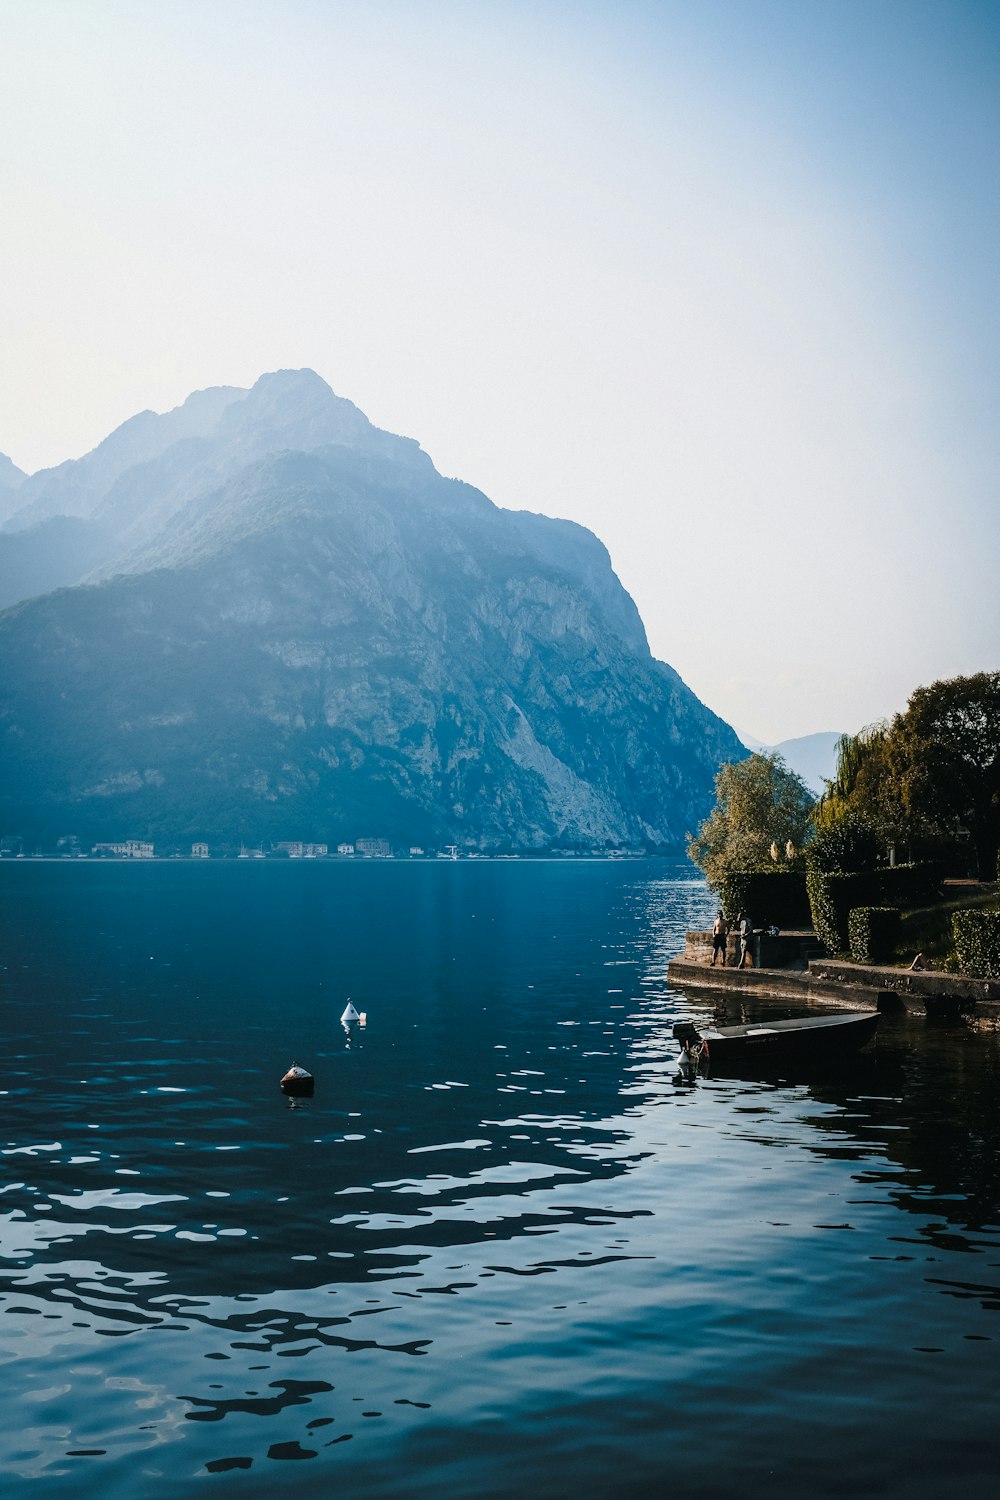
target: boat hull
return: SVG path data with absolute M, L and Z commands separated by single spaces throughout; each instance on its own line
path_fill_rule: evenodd
M 847 1012 L 832 1016 L 810 1017 L 787 1021 L 751 1023 L 734 1027 L 720 1027 L 705 1034 L 708 1065 L 714 1069 L 732 1064 L 780 1062 L 803 1059 L 819 1061 L 858 1051 L 874 1038 L 879 1024 L 879 1012 Z

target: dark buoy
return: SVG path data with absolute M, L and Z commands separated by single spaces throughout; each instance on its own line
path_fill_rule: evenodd
M 280 1086 L 283 1092 L 287 1095 L 300 1097 L 312 1095 L 314 1090 L 314 1077 L 306 1070 L 293 1062 L 292 1066 L 280 1080 Z

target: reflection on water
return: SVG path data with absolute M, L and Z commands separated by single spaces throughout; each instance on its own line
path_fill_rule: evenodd
M 83 1496 L 187 1496 L 196 1481 L 243 1494 L 386 1495 L 590 1495 L 645 1494 L 801 1496 L 839 1493 L 927 1496 L 986 1493 L 998 1455 L 991 1417 L 996 1343 L 1000 1054 L 993 1034 L 902 1019 L 884 1022 L 876 1053 L 803 1078 L 677 1080 L 672 1022 L 706 1007 L 666 986 L 666 963 L 713 905 L 682 865 L 539 864 L 2 867 L 5 1056 L 0 1133 L 0 1348 L 8 1397 L 1 1464 L 16 1486 Z M 317 1075 L 312 1099 L 286 1099 L 277 1082 L 294 1059 Z M 339 1023 L 347 995 L 369 1016 L 365 1030 Z

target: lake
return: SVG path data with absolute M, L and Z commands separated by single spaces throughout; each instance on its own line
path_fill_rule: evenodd
M 996 1423 L 1000 1297 L 1000 1043 L 991 1031 L 886 1019 L 875 1052 L 815 1076 L 679 1080 L 672 1022 L 712 1011 L 666 984 L 667 963 L 714 904 L 687 864 L 650 862 L 0 863 L 0 990 L 5 1049 L 0 1108 L 0 1345 L 5 1391 L 0 1460 L 7 1495 L 384 1497 L 769 1497 L 993 1495 L 1000 1457 Z M 290 1102 L 277 1083 L 293 1060 L 316 1074 L 314 1098 Z M 368 1018 L 364 1030 L 339 1023 L 348 996 Z

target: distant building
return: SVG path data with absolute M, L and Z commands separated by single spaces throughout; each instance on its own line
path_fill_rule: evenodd
M 191 847 L 191 857 L 197 859 L 205 859 L 209 858 L 209 848 L 206 842 L 194 842 Z
M 360 838 L 355 841 L 356 853 L 364 857 L 391 857 L 392 851 L 389 841 L 381 838 Z
M 92 852 L 96 855 L 141 859 L 152 859 L 154 855 L 154 846 L 152 842 L 136 840 L 127 840 L 119 843 L 99 843 L 94 846 Z
M 355 848 L 353 844 L 347 843 L 340 843 L 337 847 L 337 854 L 341 856 L 353 856 L 355 853 Z
M 324 843 L 310 843 L 299 841 L 283 841 L 275 845 L 275 851 L 286 855 L 290 858 L 308 858 L 325 857 L 328 853 L 328 845 Z
M 424 848 L 417 846 L 409 846 L 409 855 L 412 857 L 424 856 L 425 852 Z
M 15 856 L 20 855 L 23 851 L 23 844 L 21 835 L 12 835 L 8 834 L 0 836 L 0 855 L 11 855 Z
M 56 853 L 64 857 L 78 857 L 82 853 L 78 836 L 74 835 L 64 835 L 56 841 Z

